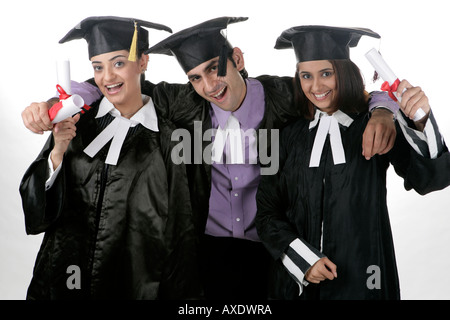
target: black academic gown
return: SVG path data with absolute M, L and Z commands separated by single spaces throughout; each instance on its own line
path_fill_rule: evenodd
M 212 127 L 210 115 L 210 103 L 197 94 L 191 84 L 172 84 L 161 81 L 154 89 L 153 94 L 155 105 L 158 115 L 168 119 L 178 128 L 187 129 L 191 134 L 191 150 L 196 151 L 195 141 L 194 128 L 202 128 L 197 132 L 203 136 L 204 132 Z M 300 112 L 293 103 L 293 78 L 264 75 L 255 78 L 263 85 L 265 97 L 264 116 L 258 129 L 267 129 L 268 134 L 267 141 L 269 152 L 266 154 L 270 155 L 271 129 L 280 129 L 299 118 Z M 211 165 L 204 161 L 202 157 L 195 159 L 192 151 L 192 157 L 187 168 L 194 212 L 199 233 L 203 235 L 209 211 L 209 201 L 211 186 Z M 211 144 L 211 140 L 204 140 L 200 137 L 201 142 L 201 152 Z M 144 91 L 149 89 L 145 86 Z
M 410 146 L 397 125 L 397 136 L 395 145 L 389 153 L 383 156 L 377 155 L 368 161 L 362 155 L 362 135 L 369 118 L 367 114 L 357 115 L 349 128 L 340 127 L 346 160 L 345 164 L 334 165 L 328 137 L 324 146 L 319 168 L 309 168 L 311 152 L 318 126 L 309 131 L 309 121 L 301 120 L 283 130 L 280 145 L 280 170 L 276 176 L 262 176 L 257 196 L 258 211 L 256 221 L 259 236 L 274 258 L 278 260 L 277 289 L 273 294 L 275 299 L 298 299 L 299 287 L 282 266 L 279 259 L 294 239 L 301 238 L 314 247 L 322 251 L 337 267 L 337 278 L 331 281 L 322 281 L 320 285 L 308 284 L 300 298 L 306 299 L 400 299 L 399 284 L 393 242 L 386 201 L 386 171 L 391 163 L 397 174 L 404 179 L 404 184 L 407 191 L 412 188 L 422 195 L 445 187 L 450 184 L 450 176 L 441 173 L 450 171 L 450 158 L 447 147 L 443 146 L 443 153 L 433 160 L 418 155 Z M 374 270 L 378 271 L 379 289 L 367 284 L 375 280 L 369 277 L 374 274 Z M 323 245 L 321 248 L 321 238 L 323 234 Z
M 187 179 L 184 165 L 174 165 L 169 155 L 174 144 L 170 140 L 172 125 L 161 118 L 157 119 L 160 132 L 154 132 L 138 124 L 132 135 L 128 135 L 123 145 L 117 165 L 106 165 L 104 161 L 109 147 L 109 143 L 92 159 L 82 151 L 100 132 L 98 120 L 94 118 L 97 113 L 98 103 L 82 117 L 77 124 L 77 135 L 71 142 L 64 156 L 61 170 L 52 187 L 46 191 L 44 187 L 48 170 L 48 156 L 55 144 L 51 135 L 39 155 L 26 172 L 20 186 L 27 234 L 46 233 L 39 251 L 27 295 L 27 299 L 189 299 L 200 297 L 197 260 L 197 239 L 194 231 Z M 70 265 L 80 269 L 81 289 L 72 288 L 76 275 Z

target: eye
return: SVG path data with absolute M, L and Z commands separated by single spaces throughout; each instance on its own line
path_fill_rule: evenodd
M 99 65 L 95 65 L 93 66 L 94 72 L 98 72 L 102 70 L 102 67 Z
M 212 74 L 214 74 L 218 72 L 218 64 L 214 64 L 216 65 L 213 65 L 208 69 L 207 73 Z
M 323 71 L 322 77 L 329 77 L 333 75 L 333 72 L 329 71 L 325 71 L 324 73 Z
M 196 75 L 194 76 L 189 77 L 189 81 L 192 83 L 194 83 L 198 81 L 199 81 L 200 77 L 201 76 Z
M 125 65 L 126 64 L 122 61 L 117 61 L 114 63 L 114 67 L 119 68 Z
M 303 79 L 311 79 L 311 75 L 306 73 L 302 73 L 300 77 Z

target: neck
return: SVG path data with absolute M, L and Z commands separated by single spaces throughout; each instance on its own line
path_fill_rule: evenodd
M 116 103 L 114 106 L 121 114 L 121 116 L 129 119 L 135 114 L 143 107 L 144 103 L 141 95 L 140 93 L 138 97 L 137 95 L 132 99 L 131 99 L 125 104 L 117 105 Z
M 329 114 L 327 115 L 331 115 L 334 114 L 337 110 L 338 112 L 338 108 L 330 108 L 326 107 L 328 108 L 317 108 L 322 112 Z
M 245 100 L 247 93 L 247 83 L 244 78 L 243 80 L 244 84 L 242 85 L 244 85 L 244 89 L 243 96 L 241 100 L 239 105 L 233 110 L 231 111 L 233 112 L 237 111 L 242 105 Z

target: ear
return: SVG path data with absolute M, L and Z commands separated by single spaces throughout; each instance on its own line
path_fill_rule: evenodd
M 234 49 L 233 47 L 233 52 L 232 56 L 234 61 L 235 61 L 236 67 L 238 70 L 239 71 L 243 70 L 245 67 L 244 59 L 242 51 L 237 47 L 235 47 Z
M 148 64 L 149 60 L 149 55 L 147 54 L 142 54 L 140 59 L 139 60 L 139 67 L 141 71 L 141 73 L 144 73 L 147 69 Z

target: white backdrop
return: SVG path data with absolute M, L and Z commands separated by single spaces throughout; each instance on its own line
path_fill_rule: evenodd
M 445 1 L 403 0 L 399 1 L 383 0 L 374 1 L 326 0 L 319 1 L 261 0 L 256 1 L 232 0 L 214 2 L 210 0 L 173 1 L 103 1 L 18 1 L 10 2 L 0 10 L 0 34 L 3 45 L 0 51 L 2 66 L 0 74 L 0 145 L 3 153 L 0 159 L 0 269 L 0 299 L 24 299 L 42 236 L 26 236 L 23 215 L 18 188 L 22 175 L 41 149 L 48 135 L 36 135 L 24 128 L 20 112 L 33 101 L 43 101 L 55 93 L 56 77 L 55 60 L 63 54 L 71 60 L 72 78 L 81 81 L 91 77 L 92 73 L 84 39 L 59 46 L 58 41 L 83 18 L 96 15 L 112 15 L 137 18 L 169 25 L 175 32 L 208 19 L 223 16 L 247 16 L 250 20 L 228 27 L 228 37 L 231 43 L 243 50 L 247 69 L 251 77 L 263 74 L 294 75 L 295 59 L 293 50 L 273 50 L 275 40 L 282 31 L 295 25 L 312 24 L 369 28 L 382 35 L 382 40 L 362 39 L 359 47 L 352 51 L 352 58 L 363 70 L 368 90 L 377 90 L 382 83 L 371 84 L 372 68 L 362 55 L 373 47 L 380 48 L 384 57 L 398 76 L 422 87 L 429 97 L 442 134 L 450 141 L 450 112 L 447 94 L 450 18 L 444 13 L 448 10 Z M 450 278 L 447 274 L 450 269 L 450 253 L 447 246 L 450 242 L 450 188 L 423 197 L 403 189 L 402 181 L 390 168 L 388 179 L 388 198 L 403 299 L 450 299 Z M 152 54 L 146 78 L 152 81 L 187 82 L 186 77 L 173 57 Z M 154 44 L 170 34 L 160 31 L 150 31 L 150 43 Z

